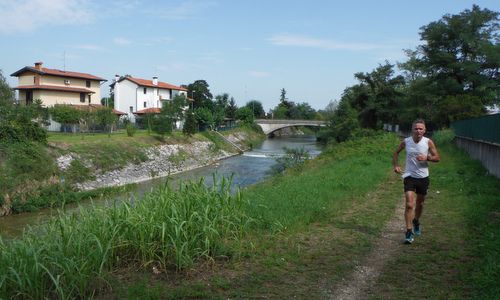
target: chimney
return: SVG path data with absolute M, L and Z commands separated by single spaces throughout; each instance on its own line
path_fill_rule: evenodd
M 115 77 L 114 81 L 117 82 L 119 81 L 120 77 L 120 75 L 116 74 Z
M 43 70 L 42 69 L 43 62 L 35 62 L 35 69 L 39 70 Z
M 155 76 L 153 78 L 153 82 L 152 80 L 153 85 L 156 85 L 154 86 L 158 85 L 158 78 L 159 77 Z

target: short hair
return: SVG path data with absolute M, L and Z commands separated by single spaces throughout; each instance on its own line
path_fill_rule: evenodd
M 425 122 L 422 118 L 419 118 L 415 120 L 412 124 L 412 128 L 417 124 L 423 124 L 425 128 L 426 125 Z

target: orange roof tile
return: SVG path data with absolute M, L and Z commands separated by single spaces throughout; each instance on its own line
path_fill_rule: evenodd
M 135 112 L 134 114 L 151 114 L 149 113 L 153 114 L 157 114 L 161 113 L 161 108 L 145 108 L 147 109 L 140 110 Z
M 120 81 L 127 79 L 135 83 L 140 86 L 151 87 L 155 87 L 174 90 L 187 91 L 185 88 L 173 85 L 169 83 L 158 81 L 158 85 L 154 85 L 152 80 L 148 80 L 144 79 L 131 77 L 130 76 L 126 76 L 121 78 L 120 78 L 119 82 Z M 114 86 L 114 83 L 110 85 L 110 86 Z
M 76 104 L 68 104 L 71 106 L 77 109 L 82 110 L 96 111 L 96 110 L 105 108 L 106 107 L 100 104 L 89 104 L 83 105 L 85 104 L 80 105 Z M 113 109 L 112 108 L 112 112 L 117 115 L 126 115 L 126 113 Z
M 78 78 L 95 80 L 102 81 L 107 81 L 107 80 L 100 77 L 85 73 L 76 72 L 70 71 L 64 71 L 56 69 L 42 68 L 40 70 L 34 67 L 27 66 L 11 74 L 11 76 L 18 76 L 26 72 L 33 72 L 39 74 L 46 75 L 50 75 L 64 77 Z

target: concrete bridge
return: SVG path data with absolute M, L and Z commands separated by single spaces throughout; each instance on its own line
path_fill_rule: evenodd
M 296 120 L 266 119 L 255 119 L 255 123 L 260 126 L 265 134 L 269 134 L 277 130 L 288 127 L 302 126 L 306 126 L 321 127 L 326 126 L 326 121 L 310 120 Z

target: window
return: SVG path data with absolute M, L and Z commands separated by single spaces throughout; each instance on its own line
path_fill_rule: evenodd
M 143 91 L 144 94 L 148 93 L 147 92 L 147 88 L 144 88 Z
M 129 109 L 130 113 L 133 113 L 133 106 L 130 106 Z
M 27 90 L 29 91 L 26 91 L 26 105 L 29 105 L 33 103 L 33 92 L 31 90 Z
M 147 102 L 144 102 L 144 108 L 146 108 L 147 104 Z
M 90 94 L 86 97 L 88 97 L 88 103 L 91 103 L 91 95 Z
M 85 101 L 85 93 L 80 93 L 80 102 L 84 103 Z
M 34 76 L 34 80 L 33 83 L 36 84 L 36 76 Z
M 86 82 L 86 87 L 89 88 L 91 87 L 91 82 L 92 81 L 88 80 Z

